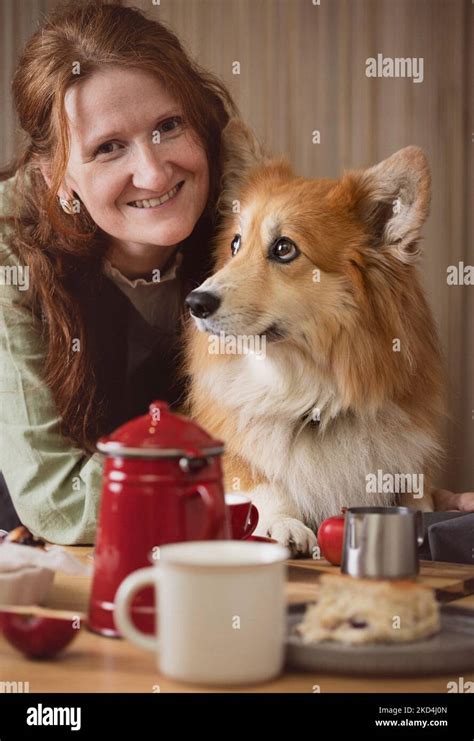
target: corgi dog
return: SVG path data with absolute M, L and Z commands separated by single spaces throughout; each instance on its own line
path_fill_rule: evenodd
M 406 504 L 427 511 L 433 510 L 432 480 L 444 452 L 440 432 L 445 412 L 443 367 L 437 331 L 417 274 L 420 234 L 430 206 L 430 171 L 423 150 L 410 145 L 370 168 L 345 172 L 340 179 L 297 177 L 286 158 L 266 156 L 248 128 L 239 119 L 231 119 L 223 133 L 224 171 L 219 207 L 224 219 L 214 245 L 215 273 L 186 297 L 191 317 L 186 328 L 185 371 L 191 378 L 187 410 L 192 417 L 226 446 L 223 464 L 226 491 L 245 491 L 258 508 L 260 517 L 256 534 L 273 538 L 288 546 L 294 555 L 309 555 L 317 545 L 316 531 L 322 520 L 340 513 L 342 507 Z

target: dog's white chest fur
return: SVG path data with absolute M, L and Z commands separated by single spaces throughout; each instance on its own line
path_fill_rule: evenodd
M 240 450 L 232 449 L 232 441 L 227 441 L 227 448 L 247 460 L 251 466 L 264 474 L 271 483 L 275 498 L 286 500 L 289 509 L 310 527 L 314 527 L 327 517 L 337 514 L 343 506 L 391 506 L 397 498 L 393 493 L 368 487 L 368 475 L 384 474 L 420 476 L 424 470 L 424 462 L 438 447 L 433 439 L 415 427 L 404 411 L 390 401 L 375 414 L 359 415 L 343 410 L 335 387 L 322 372 L 319 379 L 299 354 L 276 352 L 270 350 L 266 357 L 243 356 L 207 369 L 199 381 L 234 415 L 243 441 Z M 304 413 L 316 407 L 321 420 L 319 425 L 306 425 L 298 432 Z M 415 500 L 410 492 L 403 498 L 405 503 L 429 509 L 429 501 L 423 502 L 418 489 Z M 270 497 L 265 494 L 266 506 Z

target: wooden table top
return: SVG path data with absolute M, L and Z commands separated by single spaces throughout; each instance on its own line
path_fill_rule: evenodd
M 23 657 L 0 636 L 0 681 L 29 682 L 29 692 L 69 692 L 74 693 L 91 692 L 243 692 L 310 693 L 317 691 L 324 692 L 350 693 L 447 692 L 447 683 L 453 676 L 443 676 L 412 678 L 367 678 L 287 671 L 273 681 L 262 684 L 226 688 L 222 690 L 178 683 L 160 674 L 155 666 L 155 656 L 125 640 L 105 638 L 83 629 L 72 644 L 54 660 L 32 661 Z M 288 560 L 287 598 L 289 603 L 310 601 L 313 595 L 313 588 L 321 572 L 339 572 L 339 568 L 320 560 L 308 559 Z M 47 606 L 54 609 L 68 610 L 74 613 L 86 615 L 91 584 L 91 577 L 72 577 L 57 573 Z M 422 561 L 419 581 L 435 588 L 447 589 L 466 579 L 474 577 L 474 567 L 469 565 L 426 561 Z M 91 564 L 91 559 L 86 558 L 93 548 L 77 546 L 64 548 L 86 563 Z M 474 594 L 450 603 L 474 610 Z M 474 673 L 464 673 L 464 679 L 474 681 Z

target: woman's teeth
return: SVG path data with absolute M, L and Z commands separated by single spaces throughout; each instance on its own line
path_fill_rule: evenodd
M 160 205 L 164 203 L 174 196 L 179 190 L 183 183 L 181 182 L 175 186 L 172 190 L 165 194 L 161 197 L 147 200 L 141 200 L 132 202 L 128 205 L 135 207 L 140 208 L 151 208 Z

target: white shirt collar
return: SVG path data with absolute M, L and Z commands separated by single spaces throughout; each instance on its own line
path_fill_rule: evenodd
M 105 257 L 103 264 L 103 270 L 106 275 L 119 285 L 126 286 L 134 289 L 143 286 L 153 285 L 157 286 L 167 281 L 176 279 L 178 271 L 183 259 L 183 254 L 178 247 L 172 262 L 167 268 L 165 272 L 160 274 L 159 279 L 152 279 L 148 280 L 144 278 L 129 279 L 114 266 Z

